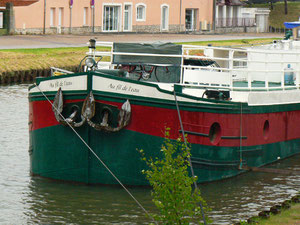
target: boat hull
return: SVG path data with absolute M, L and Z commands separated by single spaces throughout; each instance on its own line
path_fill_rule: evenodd
M 55 179 L 80 182 L 92 184 L 116 184 L 117 182 L 79 139 L 74 138 L 74 133 L 66 127 L 58 125 L 30 132 L 34 149 L 30 154 L 31 162 L 31 170 L 33 174 Z M 160 147 L 163 142 L 163 138 L 139 133 L 127 130 L 123 130 L 118 134 L 112 135 L 105 132 L 97 131 L 91 131 L 90 136 L 91 141 L 90 146 L 94 151 L 119 179 L 123 183 L 129 185 L 147 185 L 145 178 L 141 171 L 146 168 L 137 149 L 143 149 L 146 155 L 152 157 L 159 156 Z M 212 147 L 197 145 L 192 145 L 192 156 L 193 166 L 195 173 L 198 177 L 198 182 L 206 182 L 218 180 L 234 176 L 242 172 L 238 169 L 239 163 L 239 147 Z M 247 159 L 247 165 L 258 167 L 293 155 L 297 153 L 300 145 L 300 140 L 290 140 L 292 141 L 280 142 L 271 144 L 246 147 L 243 151 L 244 160 Z M 88 133 L 88 126 L 78 130 L 79 134 L 83 137 Z
M 98 131 L 87 124 L 75 129 L 94 153 L 91 152 L 70 127 L 59 124 L 56 120 L 50 104 L 43 96 L 36 93 L 30 93 L 30 148 L 31 170 L 33 174 L 55 179 L 80 182 L 91 184 L 118 184 L 115 179 L 95 156 L 94 152 L 118 178 L 123 183 L 129 185 L 149 185 L 141 171 L 147 168 L 138 150 L 143 149 L 147 157 L 160 157 L 160 148 L 163 143 L 165 127 L 171 128 L 171 138 L 175 139 L 182 134 L 175 102 L 173 92 L 161 91 L 157 86 L 128 81 L 93 74 L 86 79 L 91 88 L 79 90 L 64 90 L 65 110 L 75 105 L 82 106 L 84 100 L 90 89 L 94 94 L 96 103 L 115 107 L 119 109 L 126 100 L 130 101 L 132 111 L 129 125 L 117 132 Z M 289 104 L 277 106 L 250 106 L 240 103 L 231 103 L 220 101 L 197 99 L 178 93 L 178 101 L 184 129 L 191 144 L 192 163 L 199 182 L 209 182 L 235 176 L 246 171 L 238 169 L 243 165 L 258 167 L 294 155 L 300 151 L 300 129 L 298 125 L 300 121 L 300 104 Z M 142 90 L 143 85 L 150 90 L 147 98 L 141 91 L 128 93 L 129 86 L 133 91 Z M 52 102 L 55 92 L 47 91 L 47 95 Z M 155 92 L 167 95 L 160 98 Z M 118 85 L 124 92 L 117 90 Z M 97 79 L 102 79 L 97 85 Z M 94 82 L 88 81 L 92 78 Z

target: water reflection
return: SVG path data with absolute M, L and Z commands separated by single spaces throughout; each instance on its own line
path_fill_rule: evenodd
M 0 87 L 0 197 L 0 224 L 49 224 L 60 223 L 85 224 L 89 223 L 102 224 L 148 224 L 150 221 L 143 212 L 121 187 L 115 186 L 91 186 L 60 182 L 29 176 L 28 135 L 28 114 L 27 85 L 17 85 L 13 86 Z M 286 199 L 298 192 L 300 185 L 300 175 L 288 175 L 251 172 L 228 180 L 206 184 L 200 186 L 203 195 L 212 210 L 209 214 L 215 224 L 229 224 L 256 215 L 260 211 Z M 154 207 L 151 201 L 150 189 L 144 188 L 131 188 L 129 189 L 147 210 L 153 211 Z M 278 168 L 300 170 L 300 155 L 282 161 L 271 166 Z
M 79 185 L 48 180 L 41 178 L 32 178 L 29 186 L 30 192 L 28 193 L 28 197 L 25 203 L 30 205 L 28 210 L 26 213 L 29 221 L 38 224 L 61 223 L 65 223 L 88 224 L 92 223 L 99 224 L 111 224 L 109 223 L 118 224 L 149 224 L 150 220 L 145 217 L 144 213 L 137 205 L 127 194 L 124 190 L 117 186 L 97 186 Z M 145 208 L 153 207 L 151 203 L 150 189 L 140 188 L 129 189 L 143 204 Z
M 296 194 L 300 189 L 300 175 L 285 175 L 272 173 L 250 172 L 235 178 L 209 184 L 201 185 L 202 194 L 206 198 L 213 210 L 210 214 L 213 219 L 215 224 L 226 224 L 236 222 L 240 220 L 244 220 L 252 216 L 256 216 L 259 212 L 287 199 Z M 291 158 L 284 160 L 281 162 L 268 166 L 280 169 L 289 169 L 300 170 L 300 154 Z

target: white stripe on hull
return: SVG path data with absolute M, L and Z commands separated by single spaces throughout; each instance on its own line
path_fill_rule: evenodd
M 84 75 L 80 76 L 75 76 L 57 79 L 53 79 L 47 80 L 42 81 L 39 85 L 39 87 L 43 92 L 47 92 L 56 91 L 61 87 L 63 91 L 79 91 L 83 90 L 83 91 L 87 90 L 87 75 Z M 30 93 L 34 93 L 39 92 L 41 91 L 36 87 L 35 87 L 30 90 Z

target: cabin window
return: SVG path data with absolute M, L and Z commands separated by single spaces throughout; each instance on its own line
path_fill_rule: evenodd
M 145 21 L 146 19 L 146 5 L 144 4 L 138 4 L 136 7 L 136 12 L 137 16 L 136 17 L 136 21 Z

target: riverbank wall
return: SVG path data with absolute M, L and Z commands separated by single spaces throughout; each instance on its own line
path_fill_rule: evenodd
M 0 85 L 4 85 L 19 84 L 34 82 L 35 78 L 38 77 L 47 77 L 51 76 L 51 69 L 49 68 L 47 69 L 36 69 L 28 70 L 16 71 L 12 71 L 0 73 Z M 74 72 L 78 72 L 78 66 L 71 66 L 62 68 L 63 69 Z

